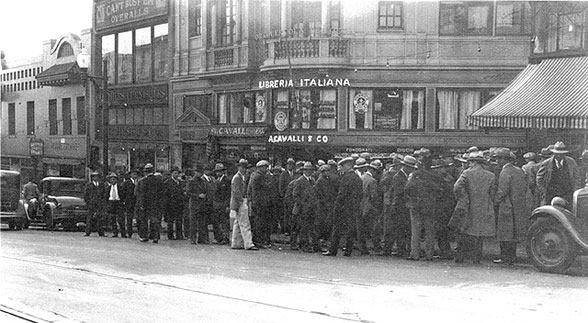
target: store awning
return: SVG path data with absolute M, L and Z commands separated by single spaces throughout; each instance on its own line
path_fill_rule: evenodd
M 71 63 L 60 64 L 54 65 L 47 69 L 42 72 L 36 76 L 37 82 L 42 86 L 61 86 L 79 82 L 80 80 L 80 70 L 76 62 L 69 62 Z
M 540 63 L 528 65 L 510 84 L 507 88 L 487 104 L 471 115 L 470 123 L 477 126 L 491 128 L 529 128 L 542 129 L 546 128 L 559 129 L 588 129 L 588 57 L 573 57 L 544 59 Z

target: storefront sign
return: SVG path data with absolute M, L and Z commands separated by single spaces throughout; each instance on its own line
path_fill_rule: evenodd
M 273 135 L 268 137 L 268 143 L 300 143 L 305 144 L 303 143 L 312 144 L 327 144 L 329 141 L 329 137 L 326 135 Z
M 339 78 L 335 79 L 322 79 L 309 78 L 305 79 L 294 80 L 290 79 L 280 79 L 264 81 L 259 81 L 259 89 L 272 88 L 290 88 L 294 87 L 295 81 L 297 87 L 335 87 L 350 86 L 350 82 L 348 78 L 342 79 Z
M 164 15 L 168 14 L 168 0 L 105 0 L 100 2 L 96 1 L 95 8 L 95 29 L 100 30 L 106 28 L 117 26 L 128 23 Z
M 43 140 L 34 138 L 30 140 L 29 147 L 29 151 L 31 156 L 42 156 L 44 152 L 44 144 Z
M 250 127 L 228 126 L 216 126 L 211 128 L 210 129 L 210 134 L 214 136 L 225 137 L 233 136 L 240 137 L 248 137 L 261 136 L 267 133 L 267 127 Z
M 288 115 L 286 111 L 280 110 L 275 113 L 274 120 L 274 125 L 278 131 L 282 132 L 283 131 L 288 128 Z
M 108 101 L 111 106 L 118 106 L 126 104 L 129 105 L 139 105 L 143 104 L 156 105 L 168 105 L 168 89 L 167 85 L 158 85 L 154 86 L 138 86 L 109 90 Z
M 154 140 L 163 141 L 168 140 L 168 127 L 155 125 L 149 126 L 144 126 L 110 125 L 109 128 L 109 136 L 113 139 L 124 140 L 135 139 L 133 140 L 147 141 Z

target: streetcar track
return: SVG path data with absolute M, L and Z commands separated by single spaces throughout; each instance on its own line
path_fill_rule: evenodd
M 234 301 L 253 304 L 290 311 L 308 314 L 315 316 L 327 317 L 340 320 L 346 321 L 368 323 L 369 321 L 358 318 L 350 318 L 313 310 L 308 310 L 299 308 L 259 301 L 233 296 L 196 289 L 188 288 L 160 282 L 144 280 L 112 274 L 95 271 L 85 268 L 74 267 L 51 263 L 47 263 L 39 261 L 19 258 L 2 255 L 0 257 L 12 260 L 40 265 L 57 268 L 64 270 L 70 270 L 94 275 L 114 279 L 127 281 L 135 283 L 139 283 L 179 290 L 192 293 L 221 298 Z M 34 323 L 38 321 L 30 321 Z
M 27 322 L 40 323 L 57 322 L 61 322 L 61 320 L 50 320 L 38 317 L 32 314 L 23 312 L 23 311 L 4 304 L 0 304 L 0 312 L 4 313 L 22 320 Z M 74 322 L 74 321 L 60 314 L 53 312 L 50 313 L 62 318 L 64 322 Z

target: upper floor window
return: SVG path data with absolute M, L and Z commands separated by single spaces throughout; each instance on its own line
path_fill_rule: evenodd
M 237 6 L 237 0 L 219 0 L 218 15 L 217 25 L 220 29 L 218 35 L 218 44 L 221 46 L 226 46 L 231 45 L 235 42 L 236 30 Z
M 15 103 L 9 103 L 8 106 L 8 134 L 11 135 L 16 135 L 16 129 L 15 110 Z
M 498 1 L 496 5 L 495 31 L 496 35 L 519 35 L 528 34 L 530 30 L 530 5 L 526 2 L 516 2 Z
M 202 10 L 201 0 L 191 0 L 189 4 L 189 36 L 192 37 L 201 35 L 202 23 L 202 15 L 201 8 Z
M 321 29 L 321 10 L 322 8 L 321 1 L 292 1 L 291 21 L 291 25 L 293 36 L 298 37 L 319 36 Z
M 447 2 L 445 3 L 440 3 L 440 20 L 439 31 L 440 35 L 492 35 L 493 7 L 492 2 Z
M 378 29 L 403 29 L 403 3 L 399 1 L 380 1 L 378 5 Z
M 586 37 L 585 22 L 587 18 L 584 16 L 588 15 L 588 9 L 583 12 L 579 12 L 562 14 L 559 15 L 557 25 L 558 32 L 557 37 L 557 49 L 559 50 L 578 49 L 585 48 Z
M 329 4 L 329 23 L 330 33 L 331 35 L 339 33 L 341 29 L 341 2 L 339 1 L 330 1 Z

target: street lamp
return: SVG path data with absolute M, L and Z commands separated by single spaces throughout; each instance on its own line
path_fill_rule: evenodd
M 89 167 L 90 163 L 90 129 L 89 122 L 90 118 L 89 99 L 89 91 L 90 87 L 88 83 L 89 82 L 96 86 L 97 91 L 100 93 L 102 109 L 102 140 L 103 152 L 102 159 L 103 163 L 102 167 L 103 175 L 106 176 L 109 170 L 108 164 L 109 164 L 108 154 L 109 148 L 108 127 L 109 129 L 108 120 L 109 109 L 108 102 L 108 84 L 107 80 L 108 66 L 108 62 L 105 58 L 102 62 L 102 76 L 89 75 L 88 70 L 90 59 L 90 55 L 85 52 L 81 52 L 77 57 L 77 61 L 78 65 L 82 71 L 82 79 L 84 83 L 86 100 L 85 108 L 86 114 L 86 166 Z

